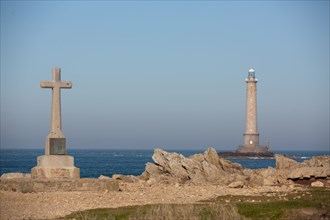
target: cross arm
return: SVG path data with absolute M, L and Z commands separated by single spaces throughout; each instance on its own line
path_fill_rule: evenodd
M 71 89 L 72 87 L 72 82 L 70 81 L 61 81 L 59 84 L 60 88 L 66 88 Z
M 41 81 L 40 84 L 41 88 L 53 88 L 55 86 L 55 82 L 51 81 Z
M 72 82 L 70 81 L 41 81 L 40 84 L 41 87 L 44 88 L 53 88 L 57 86 L 60 88 L 68 88 L 68 89 L 72 88 Z

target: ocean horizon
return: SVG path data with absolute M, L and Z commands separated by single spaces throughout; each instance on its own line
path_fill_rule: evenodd
M 75 161 L 75 166 L 80 168 L 81 176 L 83 178 L 96 178 L 102 175 L 111 177 L 114 174 L 133 175 L 138 176 L 144 171 L 146 162 L 153 162 L 152 157 L 154 149 L 73 149 L 68 149 L 68 155 L 73 156 Z M 13 173 L 17 172 L 22 173 L 30 173 L 32 168 L 37 165 L 37 157 L 43 155 L 44 155 L 44 149 L 4 149 L 0 149 L 0 176 L 4 173 Z M 275 167 L 275 158 L 228 158 L 227 160 L 238 163 L 247 168 L 255 169 L 271 167 Z M 330 155 L 330 151 L 271 151 L 274 153 L 294 157 L 295 160 L 299 162 L 310 159 L 314 156 Z M 169 152 L 176 152 L 188 157 L 197 153 L 202 153 L 206 150 L 193 150 L 171 149 L 165 149 Z M 218 150 L 219 153 L 227 150 Z

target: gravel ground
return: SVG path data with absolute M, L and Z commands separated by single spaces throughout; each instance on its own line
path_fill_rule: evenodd
M 0 191 L 0 219 L 52 219 L 64 216 L 76 211 L 80 211 L 88 209 L 101 208 L 111 208 L 134 205 L 157 204 L 166 204 L 170 203 L 181 204 L 189 204 L 204 200 L 215 198 L 222 195 L 259 195 L 262 193 L 275 192 L 286 193 L 293 190 L 301 190 L 301 188 L 292 186 L 288 187 L 284 186 L 280 187 L 268 187 L 246 188 L 235 189 L 217 185 L 166 185 L 160 184 L 151 186 L 143 183 L 120 183 L 120 192 L 60 192 L 24 193 Z

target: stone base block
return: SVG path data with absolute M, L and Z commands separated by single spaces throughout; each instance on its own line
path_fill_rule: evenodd
M 72 156 L 64 155 L 42 155 L 44 156 L 39 156 L 37 160 L 37 166 L 31 169 L 31 177 L 33 178 L 46 179 L 65 179 L 80 178 L 80 169 L 75 167 L 74 166 L 74 159 Z
M 31 176 L 32 178 L 51 179 L 65 179 L 76 178 L 80 178 L 80 169 L 75 167 L 69 168 L 59 168 L 41 167 L 33 167 L 31 171 Z

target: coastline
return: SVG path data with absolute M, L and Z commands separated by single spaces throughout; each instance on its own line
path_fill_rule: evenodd
M 140 175 L 144 170 L 146 162 L 152 162 L 153 150 L 149 149 L 148 150 L 104 149 L 72 149 L 68 152 L 74 157 L 78 167 L 81 168 L 81 177 L 86 178 L 96 178 L 102 175 L 111 176 L 116 173 L 119 173 L 127 175 Z M 15 173 L 13 172 L 28 173 L 36 164 L 36 158 L 43 154 L 44 149 L 6 149 L 0 148 L 1 153 L 0 162 L 1 163 L 0 176 L 4 173 Z M 313 156 L 330 155 L 328 151 L 272 151 L 277 154 L 287 155 L 288 157 L 292 157 L 299 162 L 307 159 L 311 159 Z M 242 158 L 245 160 L 232 160 L 233 161 L 239 163 L 243 166 L 251 169 L 266 168 L 270 166 L 275 168 L 275 163 L 273 158 L 267 158 L 267 163 L 256 163 L 248 158 Z M 177 152 L 187 157 L 194 154 L 203 152 L 203 150 L 180 150 L 172 149 L 168 152 Z M 95 163 L 95 161 L 105 161 L 105 163 Z M 217 151 L 220 153 L 223 151 L 219 150 Z
M 250 196 L 269 197 L 269 201 L 276 198 L 285 201 L 289 199 L 288 195 L 294 193 L 306 195 L 311 188 L 319 188 L 329 193 L 330 181 L 329 156 L 319 156 L 300 163 L 280 155 L 275 155 L 276 161 L 276 168 L 271 167 L 254 170 L 248 169 L 219 157 L 215 149 L 209 148 L 202 154 L 197 154 L 187 158 L 180 154 L 167 152 L 156 148 L 152 157 L 155 163 L 147 163 L 144 172 L 139 176 L 115 174 L 111 178 L 104 176 L 92 180 L 92 185 L 86 188 L 77 188 L 68 190 L 69 181 L 84 187 L 86 179 L 82 178 L 77 180 L 45 180 L 33 179 L 30 174 L 10 174 L 2 175 L 0 179 L 0 219 L 48 219 L 63 218 L 71 213 L 100 208 L 113 208 L 133 206 L 140 206 L 154 204 L 199 204 L 215 200 L 219 197 L 228 196 Z M 95 187 L 93 182 L 112 181 L 119 186 L 111 189 Z M 48 191 L 40 187 L 40 180 L 55 187 Z M 31 190 L 23 192 L 22 188 L 26 189 L 24 184 L 27 181 Z M 301 179 L 306 180 L 305 185 L 298 184 Z M 327 207 L 326 214 L 330 216 L 330 211 Z M 12 181 L 17 185 L 6 184 Z M 296 199 L 300 200 L 298 195 Z

